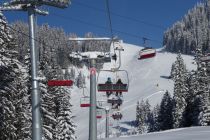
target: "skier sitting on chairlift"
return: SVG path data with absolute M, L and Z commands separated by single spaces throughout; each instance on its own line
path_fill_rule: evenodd
M 108 77 L 106 82 L 104 83 L 107 84 L 112 84 L 111 78 L 109 77 Z M 108 98 L 112 93 L 113 92 L 107 91 L 106 94 Z
M 120 78 L 119 78 L 117 82 L 115 83 L 118 84 L 123 84 Z M 118 96 L 118 93 L 119 93 L 120 97 L 122 94 L 122 92 L 118 92 L 116 92 L 116 96 Z

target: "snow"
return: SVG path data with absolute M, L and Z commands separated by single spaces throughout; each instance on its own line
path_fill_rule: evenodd
M 191 127 L 193 128 L 188 128 L 174 129 L 161 132 L 152 133 L 148 134 L 145 134 L 137 136 L 129 136 L 116 138 L 112 138 L 109 140 L 155 140 L 153 139 L 158 140 L 209 140 L 210 134 L 210 127 Z
M 82 52 L 84 53 L 80 52 L 81 53 L 76 52 L 72 52 L 69 56 L 73 58 L 77 58 L 81 60 L 85 58 L 91 59 L 92 58 L 98 58 L 98 56 L 109 57 L 110 57 L 110 53 L 99 52 L 93 51 L 95 52 Z
M 148 99 L 152 107 L 159 103 L 162 97 L 167 89 L 173 95 L 173 81 L 167 78 L 170 74 L 171 67 L 172 63 L 176 60 L 177 54 L 170 53 L 162 51 L 162 49 L 158 49 L 155 57 L 150 59 L 138 60 L 139 51 L 142 47 L 129 44 L 123 43 L 124 51 L 122 53 L 122 64 L 120 69 L 128 71 L 129 75 L 129 88 L 128 93 L 123 93 L 123 103 L 121 109 L 123 116 L 121 121 L 117 122 L 110 118 L 110 122 L 113 126 L 110 127 L 110 132 L 114 134 L 116 131 L 115 127 L 119 125 L 122 128 L 128 129 L 132 129 L 132 126 L 127 125 L 126 122 L 130 122 L 135 120 L 136 111 L 136 105 L 137 101 L 144 99 L 144 101 Z M 80 98 L 83 97 L 83 90 L 74 87 L 72 91 L 72 99 L 71 99 L 73 106 L 73 115 L 75 116 L 74 120 L 77 126 L 76 131 L 76 135 L 79 140 L 87 140 L 88 138 L 89 120 L 89 108 L 80 108 Z M 102 119 L 98 120 L 98 137 L 104 137 L 105 125 L 105 112 L 102 113 Z M 186 64 L 188 69 L 195 69 L 196 66 L 192 64 L 193 60 L 192 56 L 183 55 L 183 58 Z M 105 72 L 100 72 L 98 81 L 105 82 L 106 78 L 110 75 L 115 81 L 116 74 Z M 104 65 L 104 69 L 108 69 L 119 66 L 119 62 L 115 63 L 114 61 L 111 63 L 107 63 Z M 125 73 L 116 73 L 120 77 L 124 83 L 128 81 Z M 106 97 L 104 93 L 97 93 L 97 98 L 101 100 L 106 100 Z M 88 69 L 84 67 L 84 68 L 79 70 L 88 78 L 89 73 Z M 87 83 L 84 95 L 89 95 L 89 78 L 86 79 Z M 166 139 L 172 135 L 166 135 Z M 185 138 L 186 140 L 187 133 Z
M 106 40 L 110 41 L 112 39 L 110 38 L 105 37 L 101 38 L 82 38 L 78 37 L 76 38 L 69 38 L 70 41 L 83 41 L 92 40 L 90 41 L 95 40 L 100 40 L 98 41 L 102 40 Z

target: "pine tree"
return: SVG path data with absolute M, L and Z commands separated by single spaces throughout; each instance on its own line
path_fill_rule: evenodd
M 173 114 L 172 116 L 173 103 L 172 99 L 168 91 L 167 90 L 163 97 L 161 103 L 158 117 L 159 127 L 160 130 L 165 130 L 172 129 L 173 127 Z
M 148 132 L 148 128 L 150 123 L 152 123 L 153 119 L 152 121 L 152 114 L 150 109 L 150 105 L 147 99 L 146 103 L 145 101 L 144 103 L 143 99 L 139 105 L 139 102 L 137 102 L 136 113 L 136 118 L 138 134 L 139 132 L 140 134 Z
M 56 129 L 56 136 L 58 140 L 74 140 L 76 139 L 75 134 L 75 126 L 72 119 L 73 119 L 72 113 L 71 110 L 72 105 L 70 103 L 70 94 L 68 90 L 64 88 L 59 88 L 59 95 L 57 95 L 56 100 L 56 118 L 57 122 Z
M 28 97 L 27 78 L 26 68 L 17 59 L 17 52 L 15 51 L 15 47 L 14 40 L 10 34 L 10 31 L 7 24 L 6 20 L 0 11 L 0 47 L 1 45 L 0 52 L 0 64 L 1 62 L 0 71 L 0 77 L 2 82 L 0 84 L 0 121 L 0 139 L 9 139 L 13 140 L 20 139 L 29 139 L 30 134 L 30 126 L 28 102 Z
M 171 69 L 170 77 L 173 79 L 175 75 L 175 63 L 173 63 Z
M 195 113 L 197 112 L 196 109 L 196 105 L 198 105 L 198 103 L 193 102 L 195 101 L 197 84 L 195 74 L 195 72 L 193 71 L 189 73 L 188 74 L 187 78 L 188 77 L 186 82 L 189 90 L 188 91 L 186 97 L 186 104 L 187 104 L 184 112 L 183 113 L 183 119 L 182 124 L 183 122 L 183 127 L 188 127 L 193 126 L 197 124 L 197 118 L 199 113 Z
M 140 112 L 140 103 L 141 102 L 137 101 L 136 110 L 136 126 L 139 126 L 139 122 Z
M 160 131 L 160 125 L 158 119 L 159 118 L 160 106 L 158 105 L 156 105 L 153 110 L 153 119 L 154 123 L 152 127 L 152 131 L 150 129 L 150 132 L 158 131 Z
M 209 33 L 210 33 L 209 24 L 210 19 L 209 12 L 210 7 L 209 0 L 207 0 L 203 3 L 198 3 L 195 7 L 188 11 L 188 12 L 181 20 L 177 22 L 170 28 L 164 33 L 163 45 L 166 46 L 166 50 L 172 52 L 176 52 L 180 51 L 184 54 L 191 54 L 195 51 L 198 46 L 202 47 L 202 50 L 205 51 L 209 50 L 209 42 L 210 38 Z
M 200 45 L 196 50 L 195 60 L 197 65 L 196 78 L 197 86 L 195 92 L 196 90 L 196 101 L 198 102 L 197 105 L 197 109 L 199 113 L 198 118 L 198 125 L 208 125 L 210 121 L 208 115 L 209 109 L 209 91 L 210 93 L 206 69 L 207 68 L 205 63 L 201 61 L 201 57 L 203 57 L 202 49 Z
M 137 129 L 139 134 L 145 133 L 146 132 L 145 123 L 146 118 L 145 113 L 144 107 L 145 105 L 144 101 L 142 100 L 140 104 L 139 105 L 139 110 L 138 115 L 139 113 L 139 118 L 137 118 L 138 120 L 137 119 L 138 124 L 137 128 L 138 127 Z
M 174 98 L 173 96 L 174 102 L 173 112 L 174 124 L 173 128 L 177 128 L 182 126 L 183 114 L 184 111 L 186 106 L 186 97 L 188 89 L 187 90 L 186 82 L 186 78 L 187 78 L 186 74 L 187 72 L 186 67 L 180 53 L 179 53 L 175 62 L 175 68 L 174 85 Z
M 39 77 L 41 77 L 41 79 L 48 79 L 46 80 L 43 80 L 39 82 L 41 95 L 41 106 L 42 116 L 43 134 L 43 138 L 46 140 L 51 140 L 55 138 L 53 137 L 56 132 L 55 127 L 56 129 L 56 123 L 55 112 L 56 106 L 54 101 L 55 97 L 55 87 L 48 87 L 47 85 L 47 80 L 52 80 L 53 80 L 53 78 L 57 76 L 57 73 L 55 69 L 51 69 L 51 66 L 52 64 L 49 57 L 51 55 L 48 55 L 46 47 L 48 46 L 43 46 L 43 50 L 41 54 L 40 63 Z M 56 65 L 53 67 L 56 68 Z M 48 63 L 49 62 L 51 63 Z
M 208 80 L 206 70 L 206 66 L 204 62 L 203 64 L 202 62 L 201 67 L 198 74 L 199 76 L 199 83 L 200 91 L 197 93 L 200 94 L 202 103 L 202 109 L 199 115 L 200 123 L 203 126 L 209 125 L 210 123 L 210 113 L 209 115 L 210 111 L 209 109 L 210 107 L 209 100 L 209 96 L 210 92 Z
M 32 139 L 32 130 L 31 132 L 32 124 L 32 114 L 31 109 L 32 111 L 31 102 L 31 80 L 29 74 L 30 76 L 30 57 L 28 52 L 23 61 L 25 66 L 24 74 L 20 76 L 22 77 L 25 84 L 24 88 L 23 88 L 19 90 L 20 92 L 23 91 L 23 92 L 24 93 L 19 96 L 20 100 L 20 102 L 18 102 L 17 109 L 18 110 L 17 115 L 17 131 L 18 135 L 17 139 L 23 140 L 21 139 L 28 140 Z

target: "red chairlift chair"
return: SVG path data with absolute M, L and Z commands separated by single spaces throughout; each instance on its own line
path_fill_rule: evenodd
M 123 116 L 121 116 L 123 115 L 119 112 L 112 114 L 112 118 L 115 120 L 121 120 Z
M 97 113 L 96 117 L 97 119 L 101 119 L 102 117 L 102 112 L 98 110 L 97 109 Z
M 106 84 L 105 82 L 103 83 L 98 83 L 97 88 L 99 93 L 100 92 L 104 92 L 108 93 L 107 92 L 109 93 L 120 92 L 118 93 L 123 92 L 128 92 L 129 83 L 128 72 L 125 70 L 117 70 L 114 72 L 122 72 L 126 74 L 127 83 L 123 84 L 116 84 L 110 83 L 112 84 Z M 103 71 L 108 72 L 112 72 L 114 71 L 108 70 L 100 70 Z M 99 74 L 97 80 L 97 82 L 99 78 Z
M 80 102 L 80 107 L 90 107 L 91 106 L 90 101 L 90 97 L 88 96 L 83 96 L 85 97 L 81 97 Z
M 73 85 L 73 81 L 71 80 L 49 80 L 48 82 L 48 86 L 72 86 Z
M 141 50 L 140 49 L 139 56 L 138 60 L 139 58 L 139 60 L 144 59 L 151 58 L 155 56 L 156 54 L 156 50 L 152 48 L 145 48 Z

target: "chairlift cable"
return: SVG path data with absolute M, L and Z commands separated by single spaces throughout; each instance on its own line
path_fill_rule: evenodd
M 111 14 L 110 13 L 109 0 L 106 0 L 106 8 L 109 22 L 109 25 L 111 37 L 113 40 L 114 37 L 112 25 Z
M 71 20 L 72 22 L 72 20 L 79 23 L 88 25 L 93 27 L 96 28 L 100 29 L 108 31 L 106 30 L 108 29 L 104 26 L 102 26 L 92 23 L 86 21 L 73 17 L 60 15 L 56 13 L 51 12 L 51 15 L 67 20 Z M 112 28 L 113 30 L 114 31 L 120 34 L 122 34 L 130 37 L 139 39 L 139 38 L 143 36 L 135 34 L 134 34 L 120 30 Z M 153 39 L 149 39 L 153 42 L 155 42 L 159 44 L 162 44 L 162 41 Z
M 140 20 L 139 19 L 128 16 L 123 15 L 112 11 L 109 12 L 114 16 L 115 16 L 125 19 L 135 22 L 146 25 L 146 26 L 151 27 L 158 29 L 162 31 L 163 31 L 168 27 L 165 27 L 165 26 L 152 23 L 146 21 Z M 105 9 L 100 8 L 89 5 L 75 0 L 73 0 L 73 3 L 87 8 L 91 9 L 95 11 L 104 12 L 102 13 L 106 12 Z
M 114 43 L 116 42 L 113 41 L 114 37 L 113 29 L 111 15 L 110 11 L 109 0 L 106 0 L 106 9 L 108 17 L 109 25 L 110 33 L 111 37 L 110 48 L 113 43 L 114 54 L 115 54 L 115 50 Z

